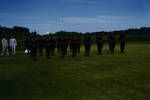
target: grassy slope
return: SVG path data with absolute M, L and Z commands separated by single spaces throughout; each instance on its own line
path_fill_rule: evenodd
M 90 57 L 84 57 L 82 53 L 78 58 L 72 58 L 69 56 L 63 59 L 62 59 L 57 56 L 53 57 L 52 60 L 47 61 L 44 57 L 40 58 L 37 62 L 31 61 L 28 57 L 24 55 L 20 51 L 14 58 L 13 56 L 0 58 L 0 100 L 5 100 L 9 99 L 12 100 L 68 100 L 72 99 L 73 100 L 149 100 L 150 98 L 149 93 L 150 95 L 150 44 L 128 44 L 127 49 L 127 53 L 124 55 L 120 54 L 117 50 L 115 55 L 108 54 L 108 51 L 103 51 L 105 52 L 103 56 L 96 55 L 96 50 L 95 45 L 92 49 L 92 53 Z

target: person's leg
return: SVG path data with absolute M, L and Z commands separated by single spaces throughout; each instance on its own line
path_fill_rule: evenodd
M 33 47 L 31 52 L 32 58 L 33 60 L 37 60 L 36 55 L 37 52 L 35 47 Z
M 62 50 L 61 53 L 61 57 L 64 58 L 65 56 L 65 50 Z
M 37 48 L 35 48 L 34 53 L 34 60 L 37 60 Z
M 67 48 L 65 48 L 64 56 L 65 55 L 66 57 L 67 53 Z
M 17 54 L 16 53 L 16 46 L 13 46 L 13 55 Z
M 31 50 L 30 46 L 27 46 L 27 55 L 30 55 L 31 54 Z
M 87 56 L 87 49 L 85 45 L 84 49 L 85 47 L 85 56 Z
M 103 53 L 103 43 L 101 43 L 100 46 L 100 55 L 104 54 Z
M 99 55 L 100 53 L 100 47 L 97 43 L 97 51 Z
M 3 56 L 5 52 L 5 48 L 6 47 L 2 46 L 2 51 L 1 56 Z
M 78 44 L 77 46 L 77 54 L 81 53 L 80 52 L 80 48 Z
M 87 51 L 87 56 L 91 55 L 90 54 L 90 46 L 88 46 Z
M 49 59 L 50 59 L 50 51 L 48 47 L 46 50 L 46 58 Z
M 77 55 L 77 48 L 75 48 L 74 53 L 74 57 L 78 56 Z
M 102 55 L 102 46 L 100 46 L 99 54 Z
M 113 44 L 109 43 L 109 52 L 112 53 L 112 45 Z
M 124 53 L 125 45 L 126 44 L 121 44 L 121 53 Z
M 112 43 L 112 54 L 114 54 L 115 44 L 116 43 Z
M 120 52 L 123 53 L 122 43 L 120 43 Z
M 110 46 L 110 53 L 113 54 L 114 52 L 113 47 L 113 43 L 111 41 Z
M 14 52 L 13 53 L 14 49 L 13 51 L 13 46 L 10 46 L 10 52 L 12 56 Z
M 43 53 L 41 52 L 43 52 L 41 48 L 39 50 L 40 56 L 43 56 Z
M 52 56 L 56 55 L 55 54 L 55 46 L 53 46 L 52 49 Z
M 77 53 L 77 49 L 76 45 L 73 45 L 72 48 L 73 53 L 72 57 L 76 57 Z
M 33 58 L 33 47 L 29 48 L 31 49 L 30 57 Z
M 7 46 L 5 50 L 6 51 L 6 55 L 9 56 L 9 51 Z
M 85 46 L 85 56 L 89 56 L 89 47 L 87 46 Z

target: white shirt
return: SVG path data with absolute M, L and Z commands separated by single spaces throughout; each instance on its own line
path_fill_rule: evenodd
M 4 37 L 1 42 L 2 42 L 2 46 L 8 47 L 6 46 L 8 46 L 8 42 Z
M 10 39 L 9 44 L 11 46 L 17 46 L 17 42 L 15 38 L 11 38 L 13 39 Z

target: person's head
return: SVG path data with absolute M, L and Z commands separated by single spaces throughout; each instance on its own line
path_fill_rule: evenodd
M 6 39 L 4 36 L 2 39 Z
M 11 36 L 11 38 L 14 38 L 14 36 Z
M 122 36 L 125 36 L 125 34 L 123 33 L 119 34 Z

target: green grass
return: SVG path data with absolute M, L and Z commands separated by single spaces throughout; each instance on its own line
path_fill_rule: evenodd
M 70 55 L 63 59 L 61 59 L 58 55 L 54 56 L 51 60 L 45 60 L 45 57 L 38 58 L 38 61 L 33 61 L 27 56 L 23 54 L 23 51 L 18 52 L 17 56 L 0 57 L 0 100 L 150 100 L 150 44 L 135 44 L 131 43 L 133 44 L 128 44 L 126 50 L 126 54 L 119 54 L 119 47 L 116 48 L 115 55 L 110 55 L 107 50 L 107 46 L 105 46 L 104 55 L 100 56 L 96 54 L 96 48 L 94 45 L 92 48 L 92 52 L 90 57 L 84 57 L 82 52 L 80 56 L 73 58 Z

